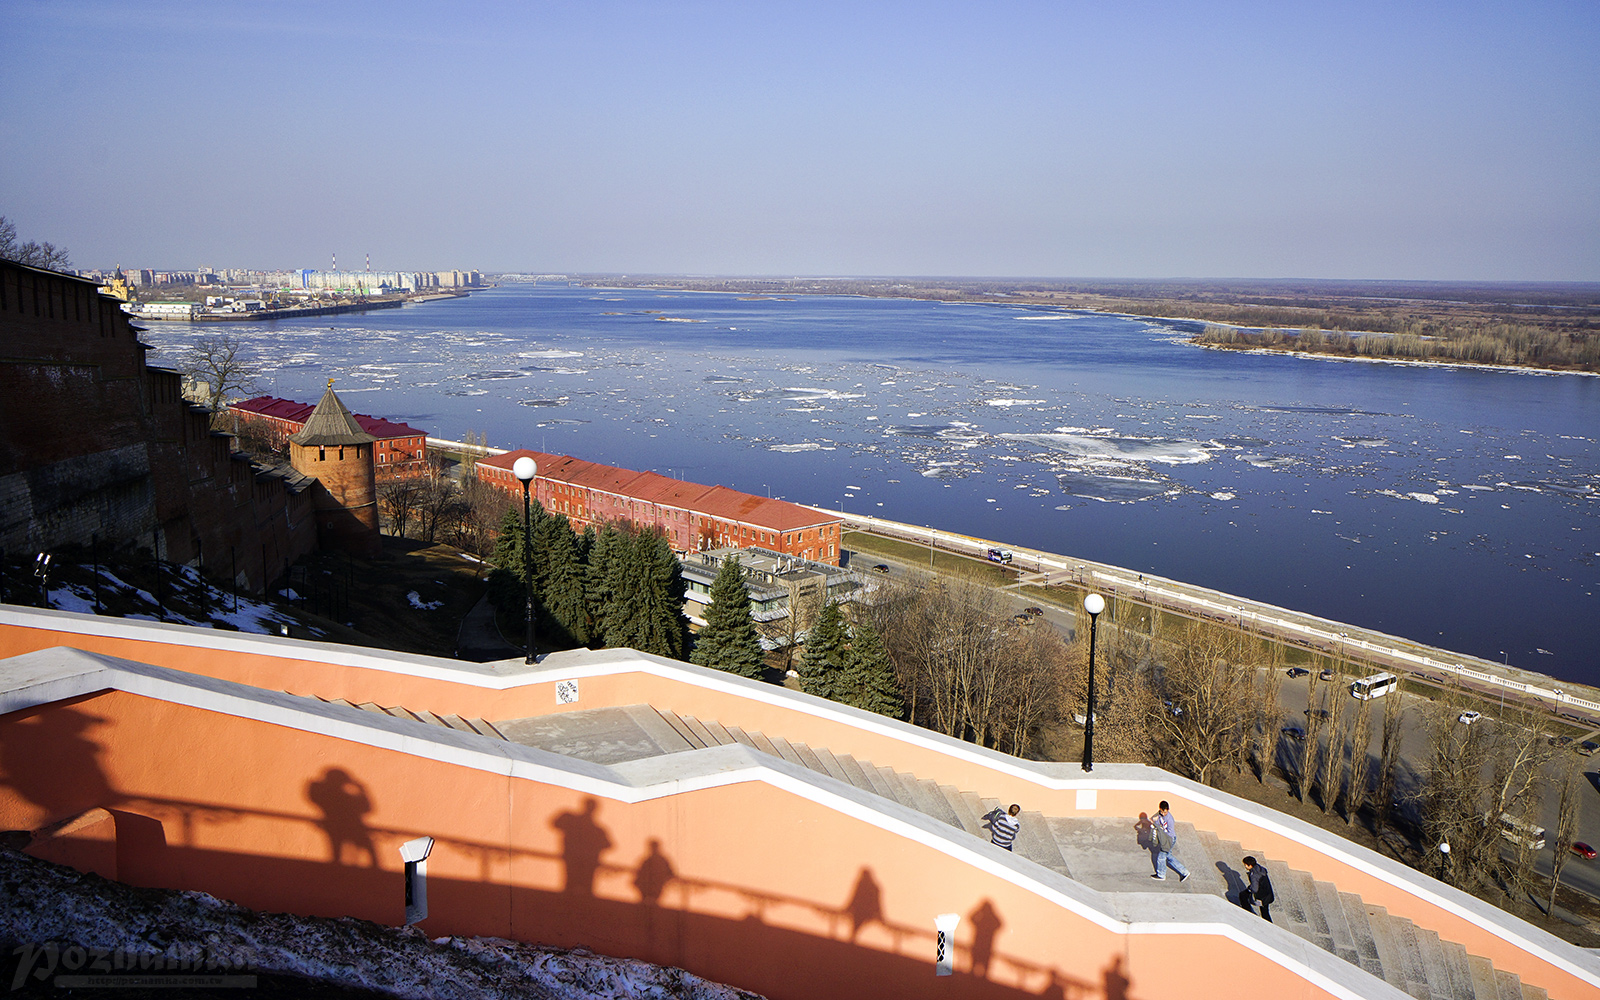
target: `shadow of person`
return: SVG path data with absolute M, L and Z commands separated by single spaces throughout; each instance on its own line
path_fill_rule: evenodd
M 1225 862 L 1218 861 L 1216 865 L 1217 870 L 1222 874 L 1226 882 L 1225 897 L 1231 902 L 1238 902 L 1240 893 L 1245 889 L 1246 883 L 1242 874 L 1236 871 Z
M 73 709 L 47 710 L 0 725 L 0 773 L 7 775 L 3 781 L 45 814 L 40 827 L 91 808 L 113 805 L 120 799 L 98 762 L 102 746 L 84 734 L 106 719 Z
M 364 851 L 367 856 L 366 867 L 376 867 L 376 855 L 370 833 L 366 827 L 365 816 L 372 811 L 372 803 L 363 785 L 341 768 L 328 768 L 320 778 L 306 784 L 307 799 L 323 813 L 320 823 L 329 841 L 330 862 L 344 865 L 345 846 L 349 845 L 356 856 Z
M 881 889 L 874 877 L 870 868 L 862 867 L 851 897 L 845 909 L 851 921 L 851 941 L 855 939 L 864 925 L 874 921 L 883 922 L 882 899 Z
M 1121 955 L 1117 955 L 1103 973 L 1103 991 L 1105 1000 L 1128 1000 L 1130 981 L 1122 970 L 1123 959 Z
M 1138 845 L 1147 848 L 1153 848 L 1154 844 L 1152 832 L 1153 825 L 1147 813 L 1141 812 L 1133 827 Z
M 666 888 L 676 876 L 670 861 L 661 852 L 659 839 L 651 838 L 648 843 L 648 851 L 636 870 L 633 883 L 640 896 L 640 901 L 647 906 L 657 906 Z
M 990 900 L 986 899 L 967 918 L 973 928 L 974 936 L 970 951 L 970 973 L 976 976 L 987 977 L 988 968 L 993 956 L 995 941 L 999 930 L 1004 924 Z
M 565 872 L 564 893 L 594 896 L 594 882 L 600 863 L 600 855 L 612 846 L 609 834 L 594 821 L 599 804 L 593 797 L 585 798 L 582 812 L 567 812 L 559 814 L 550 824 L 562 835 Z

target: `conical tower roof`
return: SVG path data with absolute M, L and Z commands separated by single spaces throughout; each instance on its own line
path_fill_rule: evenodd
M 292 442 L 302 446 L 348 446 L 372 443 L 376 440 L 374 436 L 364 431 L 333 390 L 331 379 L 327 390 L 308 418 L 303 428 L 288 439 Z

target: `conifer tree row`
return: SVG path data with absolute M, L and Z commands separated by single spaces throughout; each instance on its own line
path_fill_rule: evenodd
M 801 687 L 804 692 L 898 719 L 904 710 L 898 682 L 887 650 L 881 638 L 867 621 L 851 625 L 846 622 L 836 603 L 829 601 L 807 633 L 805 653 L 799 670 Z
M 677 659 L 686 659 L 689 645 L 688 623 L 681 608 L 686 591 L 678 562 L 664 535 L 612 524 L 578 535 L 564 515 L 547 513 L 536 500 L 531 507 L 535 615 L 541 644 L 556 648 L 622 646 Z M 522 517 L 519 511 L 509 511 L 502 520 L 490 577 L 491 600 L 502 615 L 502 627 L 522 626 L 525 597 Z

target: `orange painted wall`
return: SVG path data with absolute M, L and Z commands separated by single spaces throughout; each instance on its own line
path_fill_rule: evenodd
M 1017 801 L 1050 815 L 1134 816 L 1154 812 L 1158 799 L 1169 799 L 1179 819 L 1245 845 L 1245 850 L 1278 859 L 1428 928 L 1557 995 L 1574 995 L 1565 986 L 1587 988 L 1561 969 L 1503 940 L 1491 929 L 1465 919 L 1384 879 L 1338 860 L 1292 837 L 1266 831 L 1249 817 L 1236 817 L 1182 794 L 1177 787 L 1155 792 L 1100 788 L 1093 813 L 1077 809 L 1076 790 L 1045 790 L 1026 778 L 882 733 L 731 693 L 640 672 L 581 678 L 579 703 L 557 707 L 553 680 L 500 692 L 456 681 L 421 678 L 291 656 L 282 659 L 222 650 L 13 627 L 0 629 L 0 656 L 63 644 L 276 690 L 392 705 L 494 720 L 641 703 L 818 746 L 993 797 Z
M 134 884 L 200 889 L 253 907 L 399 923 L 403 912 L 399 843 L 423 833 L 437 838 L 429 863 L 429 934 L 493 934 L 645 958 L 762 992 L 775 1000 L 823 997 L 1029 997 L 1055 988 L 1070 996 L 1102 996 L 1108 975 L 1127 977 L 1130 997 L 1230 998 L 1239 994 L 1234 979 L 1196 974 L 1195 962 L 1275 985 L 1274 996 L 1311 997 L 1323 995 L 1227 939 L 1153 935 L 1131 942 L 964 861 L 763 783 L 747 782 L 631 804 L 555 786 L 421 759 L 402 753 L 117 691 L 0 717 L 6 783 L 0 790 L 0 821 L 12 828 L 35 826 L 57 813 L 102 805 L 117 818 L 119 875 Z M 932 917 L 946 911 L 962 913 L 956 977 L 934 977 Z

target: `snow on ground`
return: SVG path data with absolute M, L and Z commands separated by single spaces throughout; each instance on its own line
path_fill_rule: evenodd
M 230 975 L 267 974 L 295 976 L 331 985 L 379 991 L 397 997 L 448 1000 L 495 1000 L 505 997 L 566 1000 L 762 1000 L 755 994 L 706 981 L 679 969 L 597 955 L 583 949 L 565 950 L 489 938 L 442 938 L 431 940 L 417 927 L 393 928 L 354 918 L 328 919 L 252 911 L 203 893 L 139 889 L 0 848 L 0 944 L 8 953 L 22 945 L 57 943 L 64 955 L 66 946 L 211 964 L 211 971 Z
M 424 601 L 417 590 L 413 590 L 407 593 L 407 599 L 410 605 L 415 609 L 427 611 L 436 610 L 444 605 L 444 601 L 440 600 L 434 601 Z

